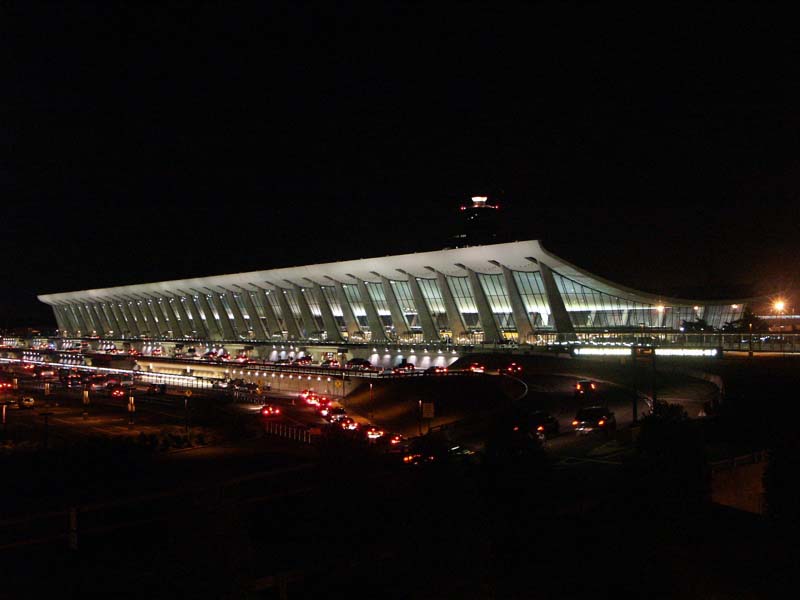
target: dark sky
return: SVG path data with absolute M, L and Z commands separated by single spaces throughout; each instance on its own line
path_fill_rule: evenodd
M 0 326 L 52 321 L 34 294 L 442 248 L 459 205 L 475 192 L 486 192 L 503 206 L 516 239 L 540 239 L 569 260 L 621 283 L 654 291 L 695 288 L 713 290 L 746 284 L 760 294 L 794 286 L 800 254 L 797 195 L 800 188 L 800 82 L 796 23 L 788 16 L 728 3 L 698 12 L 612 12 L 563 4 L 520 5 L 500 10 L 470 3 L 441 7 L 384 5 L 365 11 L 339 3 L 294 5 L 225 3 L 220 6 L 184 3 L 1 3 L 0 22 L 3 42 L 0 137 L 0 244 L 5 270 L 0 293 Z

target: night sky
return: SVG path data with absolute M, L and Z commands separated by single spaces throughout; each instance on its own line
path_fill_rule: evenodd
M 215 7 L 186 3 L 0 3 L 3 49 L 0 142 L 1 236 L 4 276 L 0 291 L 0 326 L 54 323 L 48 309 L 34 298 L 37 294 L 443 248 L 461 204 L 475 193 L 489 194 L 507 213 L 509 239 L 538 239 L 568 260 L 625 285 L 662 293 L 678 291 L 771 293 L 797 286 L 800 167 L 800 82 L 796 22 L 789 17 L 739 5 L 686 13 L 620 12 L 547 4 L 499 10 L 471 3 L 435 8 L 387 4 L 367 10 L 342 4 L 290 6 L 230 3 Z

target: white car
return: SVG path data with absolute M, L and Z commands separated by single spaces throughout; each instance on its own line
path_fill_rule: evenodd
M 35 403 L 35 399 L 29 396 L 25 396 L 21 398 L 20 402 L 20 406 L 23 408 L 33 408 Z

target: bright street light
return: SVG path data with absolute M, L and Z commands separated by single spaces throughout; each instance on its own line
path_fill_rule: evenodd
M 781 312 L 784 310 L 785 306 L 785 302 L 782 300 L 778 300 L 774 302 L 774 308 L 777 312 Z

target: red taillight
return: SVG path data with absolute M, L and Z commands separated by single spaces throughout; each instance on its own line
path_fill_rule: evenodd
M 600 419 L 598 422 L 599 427 L 600 426 L 603 426 L 605 424 L 605 420 L 604 419 Z
M 543 425 L 539 425 L 537 428 L 537 431 L 544 431 L 544 427 Z
M 576 384 L 576 388 L 577 390 L 581 390 L 582 388 L 581 384 Z
M 514 426 L 513 431 L 519 431 L 519 427 L 518 426 Z
M 575 419 L 572 423 L 573 426 L 578 426 L 579 422 L 576 420 Z
M 596 389 L 596 386 L 593 382 L 591 385 L 591 389 Z

